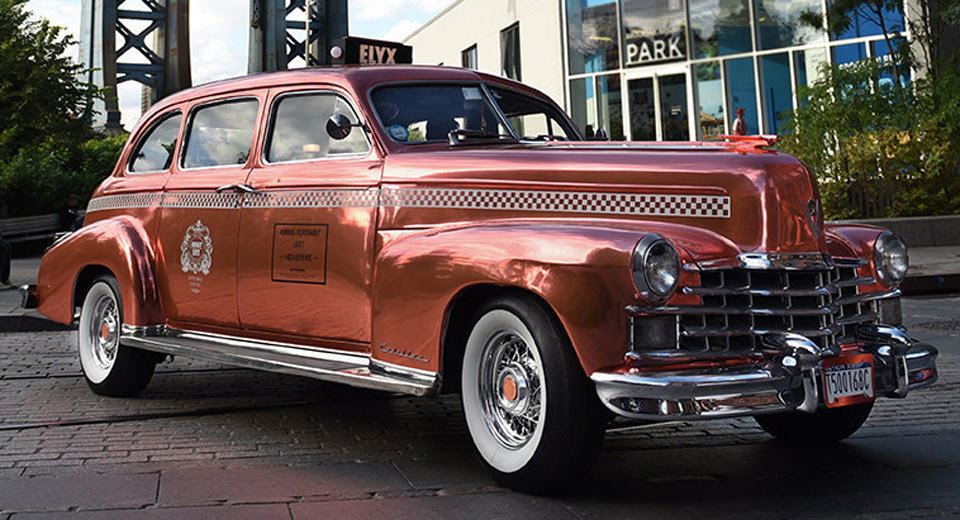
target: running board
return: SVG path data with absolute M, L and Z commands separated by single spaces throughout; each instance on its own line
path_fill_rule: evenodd
M 391 364 L 373 359 L 368 355 L 216 334 L 171 328 L 166 326 L 135 327 L 124 324 L 122 328 L 121 341 L 123 345 L 166 354 L 177 355 L 230 365 L 313 378 L 363 388 L 421 396 L 434 393 L 441 385 L 438 373 Z

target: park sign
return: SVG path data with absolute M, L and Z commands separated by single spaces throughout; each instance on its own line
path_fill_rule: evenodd
M 334 55 L 335 64 L 352 64 L 369 65 L 382 64 L 386 65 L 397 64 L 412 64 L 412 47 L 401 43 L 350 36 L 346 36 L 340 40 L 338 45 L 342 51 L 340 57 Z
M 681 59 L 686 58 L 685 47 L 686 47 L 682 33 L 669 33 L 629 39 L 627 43 L 627 66 L 633 66 L 656 62 Z

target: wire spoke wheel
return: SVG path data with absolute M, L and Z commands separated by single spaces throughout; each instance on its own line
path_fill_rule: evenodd
M 539 425 L 542 398 L 541 367 L 539 361 L 523 338 L 511 330 L 502 330 L 490 337 L 485 346 L 480 371 L 480 388 L 486 425 L 501 444 L 508 448 L 515 449 L 523 446 L 530 440 Z

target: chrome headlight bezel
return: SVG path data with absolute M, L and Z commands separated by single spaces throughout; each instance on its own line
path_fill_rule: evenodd
M 886 285 L 892 287 L 899 285 L 905 278 L 909 268 L 908 248 L 900 236 L 890 231 L 885 231 L 877 237 L 874 246 L 874 258 L 875 270 L 880 281 Z
M 669 298 L 678 288 L 680 273 L 680 262 L 679 255 L 675 247 L 666 239 L 655 233 L 650 233 L 638 242 L 633 251 L 632 258 L 632 275 L 635 286 L 641 296 L 650 302 L 660 302 Z

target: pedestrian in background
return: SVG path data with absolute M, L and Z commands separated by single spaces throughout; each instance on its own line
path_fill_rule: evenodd
M 75 195 L 70 195 L 65 203 L 61 208 L 59 214 L 59 219 L 60 231 L 76 231 L 82 226 L 83 218 L 79 208 L 79 198 Z
M 736 114 L 737 116 L 734 122 L 732 131 L 734 135 L 743 136 L 747 134 L 747 129 L 746 124 L 743 118 L 744 112 L 744 108 L 736 108 Z
M 8 242 L 3 239 L 2 231 L 0 231 L 0 290 L 6 290 L 14 287 L 9 278 L 10 276 L 12 251 L 12 247 Z

